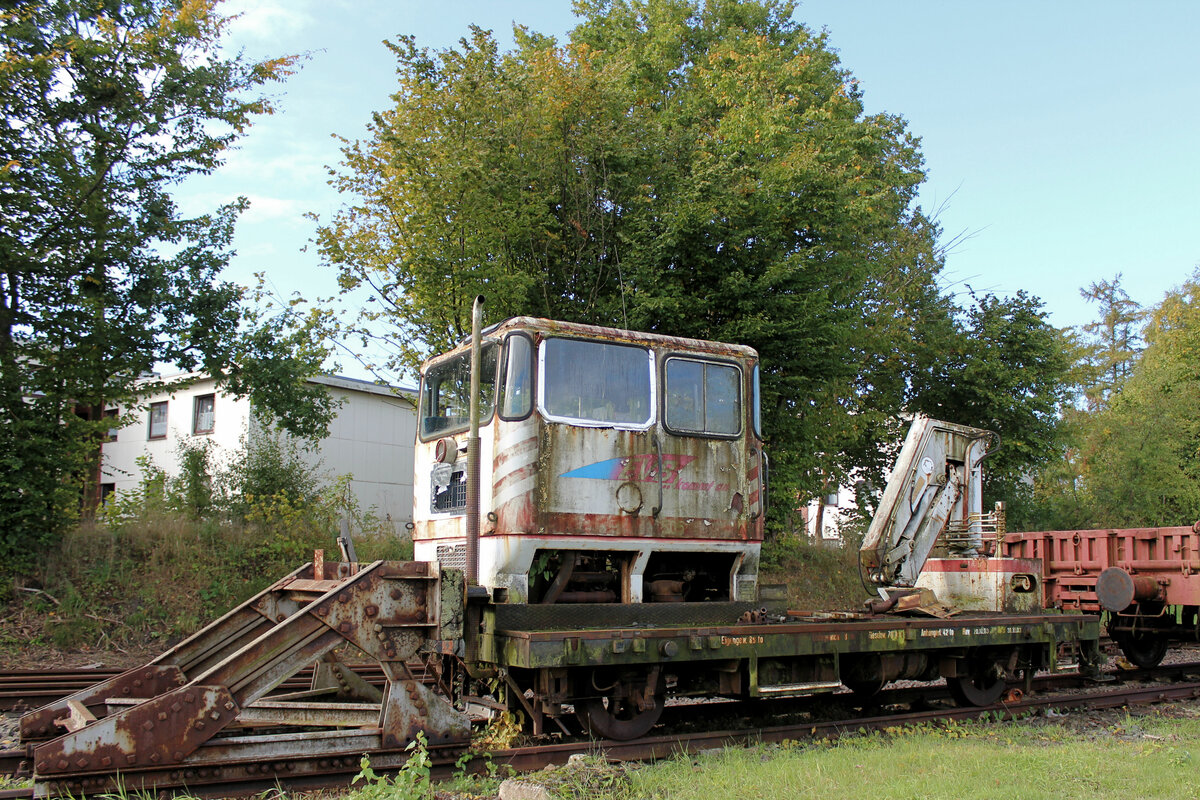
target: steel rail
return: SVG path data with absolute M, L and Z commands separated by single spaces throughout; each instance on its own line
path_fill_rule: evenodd
M 566 743 L 492 753 L 492 762 L 508 764 L 518 771 L 533 771 L 552 764 L 563 764 L 574 753 L 601 751 L 607 759 L 615 761 L 635 761 L 656 760 L 735 744 L 776 743 L 791 740 L 833 738 L 863 730 L 876 731 L 890 728 L 951 720 L 970 720 L 992 715 L 1004 720 L 1019 719 L 1041 709 L 1114 708 L 1131 705 L 1145 705 L 1168 701 L 1200 698 L 1200 680 L 1168 686 L 1127 688 L 1086 695 L 1047 695 L 986 707 L 940 709 L 839 720 L 808 722 L 735 731 L 728 730 L 646 738 L 629 742 L 602 741 L 586 743 Z

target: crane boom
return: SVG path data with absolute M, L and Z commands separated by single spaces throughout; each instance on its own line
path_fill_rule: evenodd
M 982 542 L 980 520 L 982 507 L 980 463 L 998 441 L 998 436 L 990 431 L 932 419 L 920 414 L 914 418 L 882 498 L 860 550 L 860 561 L 869 580 L 877 586 L 910 587 L 914 585 L 938 537 L 951 521 L 958 520 L 968 533 L 960 555 L 975 555 Z

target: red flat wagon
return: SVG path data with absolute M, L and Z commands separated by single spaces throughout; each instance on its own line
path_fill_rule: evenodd
M 1042 582 L 1045 606 L 1104 614 L 1108 632 L 1131 661 L 1140 666 L 1158 665 L 1173 641 L 1200 641 L 1200 523 L 1190 526 L 1147 528 L 1045 531 L 1006 534 L 1001 542 L 1005 556 L 1040 559 L 1043 566 Z

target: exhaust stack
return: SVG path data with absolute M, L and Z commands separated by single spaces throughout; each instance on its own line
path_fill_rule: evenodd
M 484 296 L 480 295 L 473 301 L 470 367 L 469 432 L 467 447 L 466 526 L 466 581 L 468 586 L 478 585 L 479 567 L 480 459 L 480 435 L 481 337 Z

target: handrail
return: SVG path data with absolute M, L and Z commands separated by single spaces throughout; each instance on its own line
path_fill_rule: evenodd
M 656 518 L 662 510 L 663 506 L 664 478 L 663 480 L 663 461 L 661 449 L 657 434 L 652 434 L 651 440 L 655 451 L 657 465 L 658 489 L 658 500 L 657 504 L 652 510 L 652 516 Z

